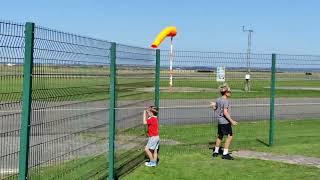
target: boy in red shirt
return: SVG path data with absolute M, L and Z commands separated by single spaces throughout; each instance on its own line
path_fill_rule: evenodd
M 160 141 L 158 133 L 158 121 L 157 117 L 158 111 L 157 107 L 153 106 L 150 106 L 150 107 L 144 110 L 143 117 L 143 124 L 147 125 L 148 130 L 147 131 L 148 138 L 148 142 L 145 148 L 145 151 L 150 160 L 150 161 L 145 163 L 146 166 L 150 167 L 154 167 L 157 165 L 157 161 L 158 155 L 157 150 L 159 146 L 159 141 Z

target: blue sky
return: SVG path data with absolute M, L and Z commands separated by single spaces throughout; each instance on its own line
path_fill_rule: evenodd
M 158 32 L 167 25 L 175 25 L 178 29 L 178 34 L 175 40 L 175 48 L 181 50 L 219 51 L 236 52 L 246 52 L 247 35 L 241 31 L 241 26 L 245 25 L 254 29 L 252 51 L 258 53 L 316 54 L 320 54 L 320 1 L 314 0 L 268 0 L 263 1 L 253 0 L 233 0 L 219 1 L 211 0 L 183 1 L 163 0 L 159 1 L 135 0 L 114 0 L 110 1 L 104 0 L 32 0 L 25 1 L 20 0 L 1 1 L 0 19 L 20 22 L 31 21 L 39 25 L 74 33 L 142 47 L 148 47 Z M 168 39 L 161 45 L 162 49 L 168 49 Z

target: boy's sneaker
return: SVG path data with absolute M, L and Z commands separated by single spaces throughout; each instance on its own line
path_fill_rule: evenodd
M 152 162 L 145 162 L 145 166 L 150 167 L 155 167 L 156 165 L 156 163 Z
M 213 152 L 212 157 L 216 157 L 220 154 L 218 153 Z
M 227 155 L 222 155 L 222 159 L 230 160 L 234 160 L 235 159 L 231 156 L 229 155 L 231 154 L 225 154 Z

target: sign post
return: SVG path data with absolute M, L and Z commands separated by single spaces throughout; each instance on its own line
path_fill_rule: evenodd
M 221 66 L 219 66 L 218 68 L 217 66 L 216 77 L 216 81 L 219 82 L 225 82 L 225 67 Z

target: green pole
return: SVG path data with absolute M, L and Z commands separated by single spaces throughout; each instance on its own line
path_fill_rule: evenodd
M 112 43 L 111 45 L 110 52 L 110 75 L 109 94 L 109 149 L 108 153 L 109 159 L 109 165 L 108 167 L 109 171 L 108 176 L 109 176 L 108 180 L 113 180 L 115 175 L 114 166 L 115 161 L 114 158 L 114 150 L 115 130 L 115 117 L 116 111 L 115 113 L 116 101 L 116 90 L 115 92 L 116 86 L 116 43 Z
M 28 22 L 25 25 L 25 45 L 23 75 L 23 87 L 22 108 L 20 137 L 20 141 L 19 164 L 19 180 L 23 180 L 27 179 L 28 173 L 29 138 L 30 124 L 31 106 L 32 96 L 31 98 L 32 84 L 32 78 L 33 58 L 34 36 L 34 23 Z
M 160 74 L 160 49 L 156 49 L 156 67 L 155 72 L 156 70 L 155 75 L 155 105 L 159 110 L 160 102 Z
M 269 146 L 271 146 L 273 145 L 274 131 L 275 111 L 275 91 L 276 75 L 275 77 L 276 71 L 276 54 L 272 54 L 272 60 L 271 75 L 271 79 L 270 96 L 270 109 L 269 126 Z

